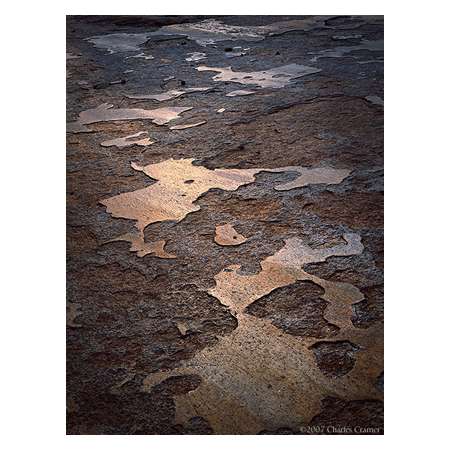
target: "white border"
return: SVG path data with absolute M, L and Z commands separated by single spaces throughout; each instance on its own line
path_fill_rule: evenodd
M 266 3 L 260 1 L 192 2 L 107 1 L 79 0 L 68 2 L 10 2 L 2 9 L 2 92 L 6 98 L 2 105 L 2 187 L 3 211 L 1 223 L 3 243 L 2 336 L 3 347 L 2 376 L 3 448 L 87 449 L 160 448 L 164 447 L 229 449 L 239 444 L 316 449 L 330 446 L 334 449 L 373 448 L 385 445 L 412 448 L 439 448 L 446 431 L 447 399 L 447 373 L 444 366 L 447 358 L 448 291 L 442 286 L 448 264 L 447 211 L 448 167 L 446 163 L 448 116 L 448 54 L 447 15 L 433 3 L 380 1 L 281 1 Z M 386 38 L 386 169 L 387 174 L 386 293 L 387 330 L 386 345 L 386 436 L 231 436 L 227 437 L 157 436 L 65 436 L 65 333 L 64 329 L 65 269 L 65 14 L 385 14 Z

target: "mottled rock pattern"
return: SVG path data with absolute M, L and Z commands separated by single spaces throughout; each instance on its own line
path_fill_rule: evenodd
M 379 99 L 383 99 L 383 67 L 380 46 L 366 42 L 383 40 L 383 24 L 380 18 L 343 17 L 311 19 L 292 16 L 236 16 L 219 18 L 225 27 L 238 27 L 244 38 L 218 39 L 214 45 L 200 45 L 193 35 L 152 35 L 152 39 L 131 38 L 131 53 L 121 40 L 114 42 L 113 53 L 85 39 L 118 33 L 133 35 L 156 33 L 164 26 L 199 22 L 206 17 L 68 17 L 67 40 L 68 65 L 67 92 L 67 122 L 76 122 L 80 113 L 107 103 L 128 110 L 154 110 L 162 106 L 156 99 L 129 99 L 128 95 L 160 94 L 209 86 L 215 89 L 164 100 L 164 108 L 188 108 L 169 126 L 206 121 L 204 125 L 176 132 L 143 118 L 97 122 L 85 125 L 91 132 L 67 135 L 67 291 L 68 308 L 67 361 L 68 434 L 207 434 L 216 432 L 205 417 L 192 417 L 187 422 L 177 423 L 175 400 L 199 389 L 203 380 L 195 375 L 172 377 L 144 393 L 142 383 L 149 374 L 175 369 L 205 349 L 212 349 L 238 328 L 237 320 L 229 309 L 207 291 L 215 287 L 214 277 L 227 266 L 239 264 L 241 274 L 258 274 L 261 261 L 280 250 L 287 239 L 300 237 L 311 249 L 339 246 L 345 233 L 359 233 L 364 250 L 358 255 L 329 258 L 324 262 L 305 265 L 305 272 L 331 282 L 350 283 L 365 297 L 351 307 L 349 318 L 355 333 L 372 333 L 383 321 L 383 108 Z M 134 221 L 111 217 L 99 200 L 149 187 L 156 182 L 130 166 L 131 161 L 142 167 L 171 159 L 195 159 L 197 164 L 212 169 L 249 169 L 293 166 L 337 168 L 351 173 L 341 183 L 332 185 L 316 184 L 279 192 L 275 186 L 294 182 L 298 174 L 260 172 L 252 183 L 231 192 L 213 189 L 203 194 L 194 202 L 199 208 L 179 222 L 155 222 L 143 230 L 145 242 L 165 241 L 164 251 L 178 257 L 170 259 L 132 253 L 128 242 L 108 242 L 133 230 Z M 347 343 L 333 344 L 337 331 L 326 322 L 326 306 L 321 287 L 305 280 L 278 289 L 248 306 L 244 314 L 256 321 L 266 319 L 282 334 L 293 339 L 319 339 L 318 347 L 308 350 L 325 378 L 338 381 L 352 374 L 351 364 L 368 353 L 362 344 L 357 351 Z M 348 434 L 379 434 L 383 432 L 382 373 L 376 375 L 373 398 L 358 399 L 328 395 L 322 399 L 319 412 L 308 423 L 274 424 L 258 431 L 267 434 Z M 248 85 L 249 89 L 257 88 L 257 95 L 227 97 L 239 84 L 212 81 L 213 72 L 194 70 L 202 62 L 211 67 L 231 67 L 236 72 L 258 72 L 294 64 L 321 69 L 277 89 Z M 240 246 L 221 246 L 214 243 L 215 226 L 231 222 L 248 240 Z M 146 131 L 154 143 L 150 146 L 103 147 L 100 143 Z M 250 48 L 229 60 L 225 48 Z M 195 52 L 206 54 L 206 61 L 185 61 Z M 356 46 L 355 51 L 332 50 Z M 141 53 L 154 59 L 138 57 Z

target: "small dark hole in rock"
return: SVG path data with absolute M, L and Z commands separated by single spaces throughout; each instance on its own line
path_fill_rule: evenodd
M 191 184 L 195 181 L 193 180 L 187 180 L 183 183 L 187 184 Z

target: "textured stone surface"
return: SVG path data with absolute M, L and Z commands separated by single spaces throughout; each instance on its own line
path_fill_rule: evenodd
M 321 371 L 328 376 L 333 377 L 339 377 L 345 375 L 353 369 L 355 362 L 354 354 L 358 351 L 359 347 L 347 341 L 328 342 L 324 341 L 315 343 L 310 347 L 313 349 L 317 362 L 317 364 Z
M 68 17 L 67 28 L 67 123 L 67 197 L 67 430 L 69 434 L 213 434 L 218 432 L 268 434 L 383 434 L 383 103 L 383 20 L 379 17 L 226 16 L 222 17 L 154 16 Z M 196 70 L 201 64 L 214 68 L 231 68 L 234 74 L 262 74 L 255 84 L 237 84 L 232 80 L 211 80 L 218 73 Z M 237 246 L 215 244 L 216 226 L 230 224 L 248 240 Z M 318 69 L 298 78 L 280 78 L 269 70 L 294 65 Z M 192 170 L 182 169 L 174 190 L 171 161 L 191 160 Z M 279 259 L 287 247 L 325 258 Z M 124 214 L 110 214 L 104 199 L 129 199 L 123 202 Z M 239 179 L 220 185 L 207 179 L 215 170 L 226 176 L 239 174 Z M 180 210 L 171 193 L 181 194 L 180 185 L 191 197 Z M 142 207 L 133 203 L 138 192 L 150 192 Z M 170 126 L 207 122 L 178 132 Z M 227 95 L 240 88 L 257 92 L 252 95 Z M 348 236 L 355 236 L 350 252 L 342 254 Z M 329 168 L 341 175 L 330 183 Z M 153 145 L 129 144 L 145 138 Z M 211 371 L 207 362 L 213 361 L 220 370 Z M 169 167 L 155 176 L 154 167 Z M 162 191 L 160 174 L 166 182 Z
M 247 238 L 237 232 L 231 224 L 226 224 L 224 225 L 220 225 L 216 226 L 216 232 L 214 240 L 217 244 L 225 246 L 230 246 L 239 245 L 247 241 Z

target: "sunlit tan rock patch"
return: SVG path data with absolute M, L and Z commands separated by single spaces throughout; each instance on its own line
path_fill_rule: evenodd
M 305 264 L 324 261 L 331 256 L 346 256 L 360 254 L 363 248 L 358 234 L 345 234 L 346 243 L 328 248 L 312 249 L 297 238 L 288 239 L 284 248 L 261 262 L 261 271 L 255 275 L 239 275 L 239 265 L 227 267 L 215 277 L 216 286 L 208 292 L 228 306 L 238 320 L 238 327 L 230 334 L 222 338 L 215 346 L 204 349 L 172 371 L 152 373 L 144 380 L 143 387 L 146 392 L 169 377 L 184 375 L 199 375 L 202 381 L 197 388 L 182 395 L 175 396 L 177 423 L 184 423 L 193 417 L 199 415 L 207 419 L 216 434 L 257 434 L 263 430 L 286 426 L 295 429 L 308 422 L 320 412 L 322 399 L 329 395 L 359 400 L 370 398 L 379 400 L 382 396 L 374 385 L 383 365 L 382 348 L 382 327 L 376 326 L 366 330 L 356 329 L 351 322 L 353 304 L 361 300 L 363 296 L 359 290 L 350 284 L 330 282 L 306 273 L 302 268 Z M 337 377 L 331 377 L 318 366 L 312 346 L 320 341 L 316 338 L 292 336 L 284 333 L 268 321 L 245 313 L 246 306 L 277 288 L 291 284 L 299 280 L 311 281 L 324 289 L 323 297 L 329 304 L 326 310 L 325 318 L 340 329 L 331 342 L 346 340 L 361 349 L 355 356 L 354 365 Z
M 101 142 L 100 146 L 107 147 L 115 146 L 119 148 L 122 148 L 134 145 L 142 146 L 146 146 L 150 145 L 154 143 L 148 136 L 148 132 L 144 131 L 140 132 L 126 136 L 105 141 Z M 141 137 L 146 136 L 148 137 Z
M 136 252 L 138 257 L 143 257 L 149 254 L 159 258 L 164 258 L 169 259 L 174 258 L 177 256 L 166 252 L 164 249 L 166 242 L 165 240 L 161 240 L 153 242 L 145 242 L 143 232 L 139 231 L 137 232 L 130 232 L 110 240 L 106 242 L 108 243 L 120 241 L 128 242 L 131 244 L 130 249 L 131 252 Z
M 304 76 L 320 72 L 322 69 L 296 64 L 291 64 L 261 71 L 251 72 L 238 72 L 229 67 L 222 68 L 216 67 L 201 66 L 197 67 L 197 71 L 208 71 L 219 72 L 213 78 L 214 81 L 232 82 L 247 85 L 256 85 L 262 88 L 282 88 L 289 84 L 294 80 Z
M 332 184 L 337 184 L 350 174 L 350 170 L 342 169 L 322 168 L 310 169 L 299 166 L 293 166 L 271 169 L 258 168 L 254 169 L 217 169 L 211 170 L 201 166 L 192 165 L 194 159 L 170 159 L 160 163 L 143 166 L 132 163 L 133 169 L 143 172 L 150 177 L 158 181 L 148 187 L 134 191 L 121 194 L 100 201 L 114 217 L 136 220 L 136 228 L 140 234 L 144 232 L 145 227 L 152 223 L 164 221 L 180 221 L 185 218 L 187 214 L 197 211 L 201 208 L 194 203 L 202 194 L 213 188 L 233 191 L 242 186 L 255 181 L 255 175 L 261 172 L 295 172 L 299 175 L 294 181 L 278 185 L 274 189 L 282 191 L 317 183 Z
M 149 110 L 137 108 L 113 108 L 112 104 L 105 103 L 95 108 L 90 109 L 80 112 L 77 122 L 71 122 L 67 124 L 67 131 L 74 133 L 92 131 L 86 125 L 102 122 L 134 120 L 140 120 L 147 119 L 158 125 L 163 125 L 179 117 L 180 114 L 193 108 L 190 107 L 166 107 Z
M 234 229 L 233 225 L 228 223 L 228 224 L 216 226 L 215 232 L 215 236 L 214 241 L 218 244 L 224 246 L 234 246 L 239 245 L 247 241 L 246 237 L 240 234 Z

